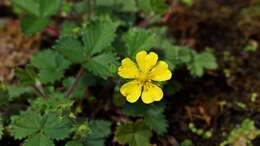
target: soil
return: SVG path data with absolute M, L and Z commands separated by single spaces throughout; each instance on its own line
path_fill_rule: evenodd
M 159 139 L 154 137 L 153 142 L 165 146 L 169 145 L 176 146 L 185 139 L 191 139 L 196 146 L 218 146 L 224 138 L 223 133 L 229 131 L 244 119 L 249 118 L 255 121 L 256 127 L 260 127 L 260 97 L 254 102 L 250 100 L 251 93 L 256 93 L 260 96 L 260 48 L 258 46 L 256 51 L 246 51 L 245 48 L 248 44 L 259 45 L 260 39 L 260 14 L 244 14 L 245 10 L 260 3 L 258 0 L 213 0 L 207 1 L 199 0 L 195 0 L 194 5 L 190 7 L 176 3 L 172 3 L 172 10 L 165 24 L 168 27 L 170 36 L 175 38 L 179 44 L 201 51 L 211 47 L 217 57 L 219 67 L 217 70 L 208 72 L 201 78 L 193 78 L 184 67 L 174 73 L 174 82 L 182 85 L 174 94 L 169 96 L 166 114 L 170 125 L 167 135 Z M 35 53 L 40 47 L 42 39 L 41 35 L 28 39 L 21 34 L 19 30 L 14 30 L 20 33 L 10 35 L 11 40 L 15 39 L 17 43 L 13 44 L 13 41 L 6 41 L 9 36 L 9 27 L 13 25 L 17 27 L 17 20 L 8 20 L 6 29 L 0 29 L 0 62 L 5 62 L 0 64 L 0 76 L 4 76 L 4 80 L 10 81 L 13 77 L 11 73 L 15 67 L 23 65 L 27 63 L 31 55 Z M 189 122 L 193 122 L 197 127 L 208 130 L 212 129 L 213 133 L 213 137 L 209 139 L 205 139 L 191 132 L 188 127 Z M 18 145 L 19 141 L 16 141 L 9 137 L 5 137 L 0 141 L 0 145 Z M 7 8 L 3 9 L 6 13 L 2 13 L 2 5 L 1 9 L 0 22 L 8 16 L 13 16 Z M 98 109 L 94 114 L 102 114 L 103 111 L 108 112 L 107 105 L 102 109 Z M 238 101 L 244 103 L 248 108 L 244 109 L 237 105 Z M 254 140 L 254 146 L 260 146 L 260 139 Z M 110 113 L 116 114 L 115 110 Z M 221 103 L 225 103 L 222 108 Z M 27 44 L 20 43 L 25 41 Z

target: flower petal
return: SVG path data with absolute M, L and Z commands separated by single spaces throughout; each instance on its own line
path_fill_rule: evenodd
M 124 78 L 130 79 L 134 78 L 138 75 L 139 71 L 135 63 L 129 58 L 126 58 L 121 61 L 121 65 L 118 69 L 118 75 Z
M 123 96 L 125 96 L 128 102 L 133 103 L 137 101 L 141 94 L 142 88 L 142 87 L 141 83 L 135 80 L 133 81 L 128 82 L 121 86 L 120 91 Z
M 159 101 L 161 100 L 163 96 L 163 92 L 160 87 L 159 87 L 156 85 L 152 83 L 149 82 L 145 84 L 144 87 L 142 95 L 142 97 L 141 97 L 143 102 L 147 104 L 149 104 L 155 101 Z
M 157 65 L 151 70 L 149 74 L 149 78 L 155 81 L 165 81 L 171 79 L 172 75 L 171 71 L 169 70 L 168 65 L 167 63 L 163 61 L 159 61 Z
M 148 55 L 146 51 L 139 51 L 141 52 L 137 53 L 136 58 L 136 60 L 140 70 L 144 72 L 148 72 L 154 65 L 156 65 L 158 59 L 158 55 L 156 53 L 152 52 L 151 51 Z

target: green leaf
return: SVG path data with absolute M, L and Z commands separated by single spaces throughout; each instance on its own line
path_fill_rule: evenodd
M 30 111 L 25 111 L 27 112 L 23 112 L 18 116 L 12 116 L 11 129 L 11 133 L 16 139 L 20 139 L 25 138 L 34 134 L 41 128 L 41 115 L 38 114 L 34 112 Z
M 131 28 L 123 37 L 123 41 L 125 42 L 127 51 L 127 55 L 129 55 L 131 57 L 135 56 L 136 53 L 142 50 L 149 50 L 156 45 L 157 41 L 156 35 L 144 29 L 136 28 Z
M 74 63 L 81 63 L 85 61 L 86 59 L 86 57 L 84 53 L 83 47 L 80 41 L 73 37 L 62 37 L 55 46 L 54 48 L 67 59 Z
M 77 141 L 70 141 L 68 142 L 67 142 L 65 146 L 83 146 L 83 144 L 81 142 Z
M 12 0 L 12 5 L 13 5 L 18 8 L 23 10 L 24 11 L 28 12 L 30 14 L 35 16 L 39 16 L 40 12 L 39 14 L 39 5 L 38 0 Z
M 110 76 L 112 76 L 115 71 L 116 71 L 116 67 L 118 64 L 117 59 L 115 55 L 111 53 L 105 53 L 96 56 L 90 59 L 87 63 L 83 64 L 84 68 L 91 72 L 95 75 L 96 75 L 105 79 Z
M 51 139 L 61 140 L 69 136 L 71 132 L 72 126 L 70 120 L 65 117 L 61 117 L 56 113 L 48 113 L 43 116 L 38 113 L 31 111 L 24 111 L 26 112 L 22 112 L 19 116 L 14 116 L 12 117 L 11 128 L 11 134 L 17 139 L 27 138 L 26 143 L 30 146 L 30 144 L 35 144 L 37 138 L 38 139 L 44 139 L 44 140 L 48 139 L 53 140 Z M 34 146 L 36 145 L 31 145 Z
M 157 134 L 162 135 L 167 131 L 168 124 L 166 118 L 163 113 L 164 109 L 165 108 L 163 104 L 149 105 L 148 106 L 142 103 L 137 103 L 133 104 L 128 104 L 124 105 L 123 110 L 124 114 L 128 115 L 126 116 L 137 117 L 144 117 L 144 121 L 147 126 L 149 126 L 150 129 L 154 130 Z
M 48 113 L 48 114 L 43 117 L 43 118 L 45 122 L 43 129 L 43 132 L 51 138 L 53 139 L 60 140 L 61 140 L 69 136 L 69 135 L 72 131 L 71 126 L 72 128 L 70 120 L 66 118 L 59 117 L 59 115 L 55 113 Z
M 193 4 L 193 0 L 181 0 L 181 2 L 189 6 L 192 6 Z
M 32 60 L 32 64 L 39 69 L 39 77 L 42 82 L 45 83 L 53 82 L 62 78 L 65 70 L 66 69 L 69 67 L 70 63 L 70 62 L 65 59 L 64 58 L 64 57 L 60 55 L 56 52 L 51 50 L 46 50 L 39 53 L 35 56 L 34 56 Z
M 104 146 L 105 141 L 105 137 L 106 139 L 111 133 L 111 123 L 107 121 L 99 120 L 93 120 L 89 122 L 89 125 L 91 129 L 90 135 L 87 138 L 87 142 L 86 140 L 87 145 L 92 146 Z
M 153 12 L 157 13 L 162 14 L 166 12 L 168 7 L 165 1 L 166 0 L 137 0 L 138 4 L 138 7 L 146 12 Z
M 147 125 L 158 134 L 161 135 L 162 135 L 167 132 L 168 124 L 164 114 L 160 110 L 153 108 L 155 109 L 150 109 L 145 113 L 144 117 L 144 121 L 146 125 Z
M 25 141 L 24 146 L 55 146 L 52 140 L 47 136 L 41 133 L 39 133 L 30 137 Z
M 40 12 L 41 16 L 45 17 L 50 16 L 56 14 L 60 7 L 61 7 L 62 1 L 63 0 L 39 0 L 40 8 Z
M 35 82 L 36 77 L 37 79 L 37 75 L 34 67 L 30 64 L 29 64 L 27 65 L 26 65 L 25 69 L 17 68 L 15 71 L 15 75 L 18 77 L 19 81 L 20 84 L 26 86 L 33 85 Z
M 32 35 L 32 34 L 40 31 L 44 29 L 49 23 L 50 19 L 47 17 L 38 17 L 31 15 L 26 15 L 22 17 L 21 22 L 21 27 L 22 31 L 28 35 Z
M 9 95 L 11 101 L 20 96 L 23 94 L 32 92 L 33 91 L 32 88 L 26 87 L 22 87 L 18 86 L 20 87 L 14 86 L 7 86 L 7 88 Z
M 118 24 L 113 22 L 112 21 L 110 18 L 106 17 L 102 17 L 98 19 L 93 19 L 86 27 L 83 31 L 83 40 L 85 48 L 85 50 L 91 55 L 95 55 L 93 54 L 99 53 L 104 50 L 109 48 L 111 44 L 115 37 L 115 32 L 117 28 Z
M 145 125 L 143 121 L 138 121 L 134 123 L 129 123 L 118 126 L 116 129 L 115 135 L 116 141 L 123 145 L 129 144 L 127 145 L 131 146 L 149 146 L 150 144 L 150 139 L 152 135 L 152 133 L 149 128 Z
M 72 36 L 75 34 L 74 29 L 75 29 L 79 28 L 75 22 L 71 21 L 65 21 L 63 24 L 62 30 L 61 33 L 61 37 Z
M 190 70 L 191 74 L 197 76 L 201 77 L 203 75 L 204 71 L 204 69 L 213 69 L 217 68 L 217 65 L 216 60 L 213 54 L 212 54 L 208 52 L 204 52 L 200 54 L 195 53 L 195 55 L 193 61 L 189 64 L 188 65 L 188 69 Z
M 96 5 L 99 7 L 109 7 L 110 9 L 114 9 L 124 12 L 136 12 L 137 10 L 136 1 L 134 0 L 96 0 Z

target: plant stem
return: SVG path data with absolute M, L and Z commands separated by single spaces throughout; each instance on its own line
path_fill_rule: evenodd
M 81 77 L 83 76 L 85 72 L 84 67 L 83 69 L 82 66 L 77 74 L 75 79 L 74 79 L 72 84 L 66 92 L 65 97 L 69 97 L 76 86 Z
M 35 92 L 39 95 L 37 96 L 41 96 L 44 97 L 47 101 L 48 97 L 44 92 L 44 91 L 40 82 L 35 82 L 37 83 L 33 85 L 33 88 L 37 91 Z

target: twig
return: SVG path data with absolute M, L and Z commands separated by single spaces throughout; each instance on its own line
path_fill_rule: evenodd
M 84 68 L 81 67 L 75 78 L 76 79 L 74 79 L 72 84 L 66 92 L 65 97 L 69 97 L 76 86 L 81 77 L 83 76 L 85 72 Z

